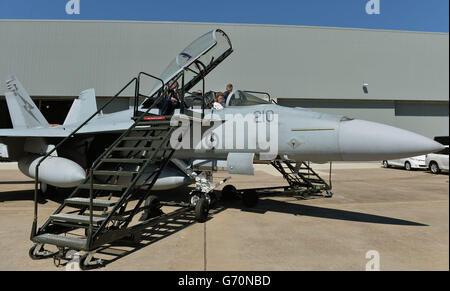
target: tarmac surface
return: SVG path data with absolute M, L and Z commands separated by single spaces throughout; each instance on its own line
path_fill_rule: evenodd
M 299 197 L 277 196 L 262 198 L 256 207 L 250 209 L 243 207 L 241 201 L 221 203 L 210 212 L 210 219 L 204 224 L 194 223 L 192 213 L 187 213 L 175 219 L 145 230 L 139 245 L 117 245 L 102 250 L 97 256 L 105 260 L 105 266 L 97 270 L 365 270 L 371 256 L 367 252 L 373 250 L 379 253 L 380 270 L 449 270 L 449 174 L 435 175 L 428 172 L 381 168 L 379 163 L 367 163 L 345 164 L 335 164 L 332 176 L 334 197 L 303 199 Z M 28 256 L 28 251 L 32 244 L 29 238 L 33 214 L 33 181 L 21 174 L 14 165 L 0 165 L 0 270 L 67 270 L 64 266 L 58 268 L 54 266 L 52 259 L 33 261 Z M 256 165 L 256 176 L 233 176 L 227 184 L 233 184 L 239 189 L 286 185 L 282 177 L 270 166 Z M 40 224 L 57 208 L 58 202 L 65 198 L 60 194 L 56 197 L 41 200 L 39 206 L 39 218 Z M 160 193 L 161 200 L 185 199 L 181 189 L 169 193 Z M 328 165 L 313 165 L 324 177 L 328 179 Z M 226 172 L 215 173 L 215 180 L 229 176 Z M 171 211 L 170 207 L 163 207 L 166 213 Z

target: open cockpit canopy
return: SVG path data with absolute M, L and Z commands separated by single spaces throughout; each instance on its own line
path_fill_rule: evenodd
M 221 29 L 216 29 L 202 35 L 191 43 L 174 58 L 160 76 L 166 85 L 170 86 L 173 82 L 178 81 L 181 91 L 186 92 L 191 89 L 202 80 L 210 72 L 232 52 L 232 46 L 229 38 Z M 161 90 L 162 85 L 159 81 L 150 92 L 149 97 L 153 97 L 157 92 Z M 145 109 L 147 100 L 142 105 Z M 180 82 L 182 75 L 184 80 Z

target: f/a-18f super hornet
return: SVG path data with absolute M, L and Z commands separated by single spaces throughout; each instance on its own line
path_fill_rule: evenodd
M 162 215 L 159 201 L 150 191 L 172 189 L 183 185 L 196 184 L 185 206 L 195 208 L 197 221 L 206 221 L 212 191 L 217 185 L 212 185 L 209 176 L 202 166 L 211 166 L 217 161 L 225 161 L 229 172 L 235 174 L 253 174 L 254 163 L 272 163 L 293 186 L 311 187 L 324 182 L 320 177 L 308 180 L 300 174 L 305 161 L 323 162 L 332 161 L 378 161 L 426 154 L 442 149 L 441 145 L 430 139 L 408 131 L 390 126 L 343 116 L 320 113 L 306 109 L 284 107 L 248 91 L 236 90 L 228 96 L 223 110 L 213 108 L 214 91 L 205 92 L 205 77 L 234 51 L 230 40 L 223 31 L 216 29 L 205 34 L 194 41 L 175 57 L 160 77 L 141 72 L 101 108 L 97 108 L 94 88 L 83 91 L 73 103 L 63 125 L 50 125 L 15 76 L 10 76 L 7 81 L 8 91 L 5 95 L 14 129 L 0 129 L 0 139 L 7 149 L 7 159 L 18 162 L 21 172 L 36 180 L 35 209 L 31 238 L 35 244 L 30 251 L 30 256 L 35 259 L 51 256 L 59 258 L 68 248 L 87 252 L 82 261 L 85 267 L 94 264 L 92 253 L 102 245 L 127 237 L 136 237 L 141 229 Z M 37 228 L 37 209 L 38 183 L 59 187 L 76 187 L 73 192 L 41 227 Z M 127 110 L 106 114 L 102 111 L 120 95 L 133 89 L 135 106 Z M 143 93 L 143 82 L 150 80 L 157 82 L 149 92 Z M 58 255 L 45 250 L 44 244 L 55 245 L 59 248 Z M 244 199 L 249 205 L 254 201 L 254 193 L 249 191 Z M 83 236 L 73 237 L 70 233 L 84 228 Z M 140 224 L 132 223 L 133 216 L 142 214 Z

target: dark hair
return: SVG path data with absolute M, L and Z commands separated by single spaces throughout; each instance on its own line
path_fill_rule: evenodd
M 214 98 L 216 102 L 221 95 L 223 98 L 223 93 L 221 92 L 216 92 L 215 98 Z

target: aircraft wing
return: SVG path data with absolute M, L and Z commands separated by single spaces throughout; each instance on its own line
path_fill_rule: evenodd
M 28 128 L 20 129 L 0 129 L 0 137 L 65 137 L 69 135 L 75 128 L 71 127 L 57 126 L 55 127 L 36 128 L 26 129 Z M 128 122 L 120 122 L 112 124 L 100 123 L 94 122 L 83 127 L 77 134 L 93 134 L 104 133 L 119 132 L 127 130 L 131 126 L 132 122 L 130 121 Z

